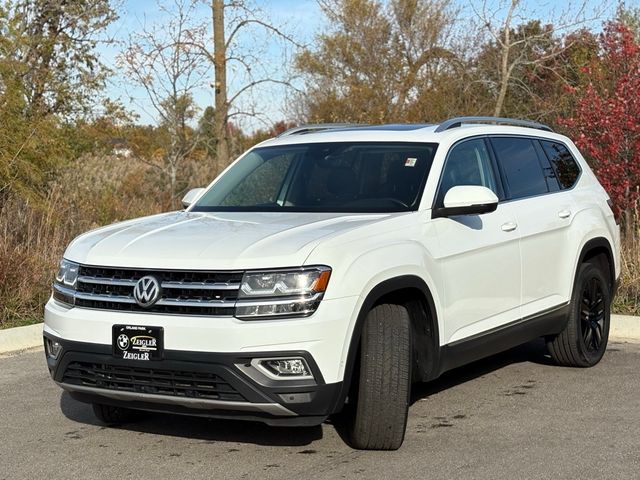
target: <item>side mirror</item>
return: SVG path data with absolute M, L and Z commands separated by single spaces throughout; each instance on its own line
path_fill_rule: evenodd
M 205 189 L 203 188 L 195 188 L 190 190 L 186 193 L 182 199 L 182 204 L 184 208 L 186 208 L 190 206 L 202 193 Z
M 447 191 L 444 200 L 444 207 L 434 209 L 433 214 L 433 218 L 454 216 L 457 215 L 478 215 L 495 211 L 497 207 L 499 200 L 493 191 L 485 187 L 481 186 L 462 185 L 453 187 Z

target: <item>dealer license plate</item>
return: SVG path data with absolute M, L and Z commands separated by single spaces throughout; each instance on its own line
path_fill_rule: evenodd
M 114 356 L 127 360 L 148 361 L 157 360 L 161 360 L 163 355 L 163 348 L 164 332 L 162 327 L 135 326 L 129 325 L 113 325 L 113 352 Z

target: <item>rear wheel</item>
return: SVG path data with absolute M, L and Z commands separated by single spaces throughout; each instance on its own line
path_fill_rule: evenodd
M 410 319 L 407 309 L 401 305 L 383 304 L 373 308 L 366 317 L 362 332 L 359 376 L 353 380 L 358 382 L 357 397 L 350 427 L 350 442 L 354 448 L 378 450 L 395 450 L 401 446 L 405 435 L 411 384 L 411 328 Z
M 126 408 L 100 404 L 92 404 L 93 410 L 96 417 L 102 422 L 108 425 L 113 425 L 113 426 L 132 422 L 136 420 L 141 416 L 141 412 Z
M 565 328 L 562 332 L 547 343 L 550 354 L 557 363 L 564 366 L 579 367 L 590 367 L 596 365 L 601 359 L 606 349 L 608 339 L 610 323 L 610 309 L 611 293 L 605 276 L 599 267 L 591 263 L 586 263 L 580 266 L 573 293 L 568 321 Z

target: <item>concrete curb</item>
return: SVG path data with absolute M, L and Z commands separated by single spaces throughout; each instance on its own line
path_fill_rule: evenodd
M 640 317 L 620 315 L 612 315 L 611 320 L 610 332 L 609 337 L 616 340 L 625 340 L 635 342 L 640 342 Z
M 0 331 L 0 354 L 4 354 L 37 347 L 42 344 L 43 323 L 38 324 L 1 330 Z M 619 315 L 612 315 L 610 333 L 610 339 L 634 342 L 640 342 L 640 317 Z
M 8 353 L 33 348 L 42 345 L 43 327 L 43 323 L 37 324 L 0 330 L 0 354 Z

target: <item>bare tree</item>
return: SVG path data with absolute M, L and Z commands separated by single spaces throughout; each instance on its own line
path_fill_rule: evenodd
M 255 101 L 243 102 L 245 96 L 250 96 L 255 88 L 265 84 L 276 84 L 289 88 L 293 88 L 289 80 L 284 72 L 268 68 L 259 53 L 260 49 L 252 51 L 242 47 L 238 41 L 241 36 L 246 40 L 258 30 L 267 35 L 280 41 L 285 45 L 299 47 L 300 45 L 280 28 L 266 20 L 264 13 L 248 0 L 211 0 L 213 25 L 213 56 L 205 46 L 203 51 L 214 67 L 215 77 L 214 81 L 215 107 L 213 122 L 216 141 L 216 171 L 221 171 L 230 161 L 230 146 L 229 123 L 232 118 L 238 116 L 260 117 Z M 233 81 L 229 82 L 226 75 L 230 67 L 239 73 Z
M 170 4 L 159 1 L 158 8 L 170 18 L 168 23 L 149 26 L 142 25 L 140 30 L 130 36 L 127 46 L 118 59 L 119 64 L 124 68 L 129 79 L 143 89 L 146 94 L 146 98 L 158 120 L 158 128 L 163 130 L 166 134 L 158 153 L 151 158 L 140 158 L 156 169 L 166 178 L 170 191 L 171 206 L 175 208 L 182 192 L 178 184 L 178 173 L 185 160 L 191 155 L 198 145 L 197 131 L 189 125 L 196 117 L 197 109 L 193 99 L 194 91 L 205 86 L 209 70 L 208 62 L 194 45 L 202 45 L 206 41 L 208 29 L 205 23 L 193 23 L 198 5 L 197 0 L 172 0 Z
M 535 12 L 525 12 L 523 2 L 519 0 L 504 0 L 496 3 L 485 0 L 478 10 L 471 1 L 470 4 L 479 22 L 481 30 L 496 45 L 498 53 L 497 80 L 492 89 L 495 93 L 494 117 L 502 114 L 508 93 L 515 86 L 526 87 L 526 83 L 516 73 L 525 69 L 533 71 L 537 68 L 543 68 L 551 61 L 561 55 L 573 45 L 571 41 L 555 44 L 553 48 L 545 49 L 538 48 L 548 38 L 572 32 L 601 17 L 603 10 L 588 12 L 586 0 L 573 4 L 569 2 L 564 3 L 564 10 L 554 20 L 543 26 L 540 21 L 535 22 L 540 28 L 529 29 L 525 28 L 515 28 L 524 26 L 537 16 Z

